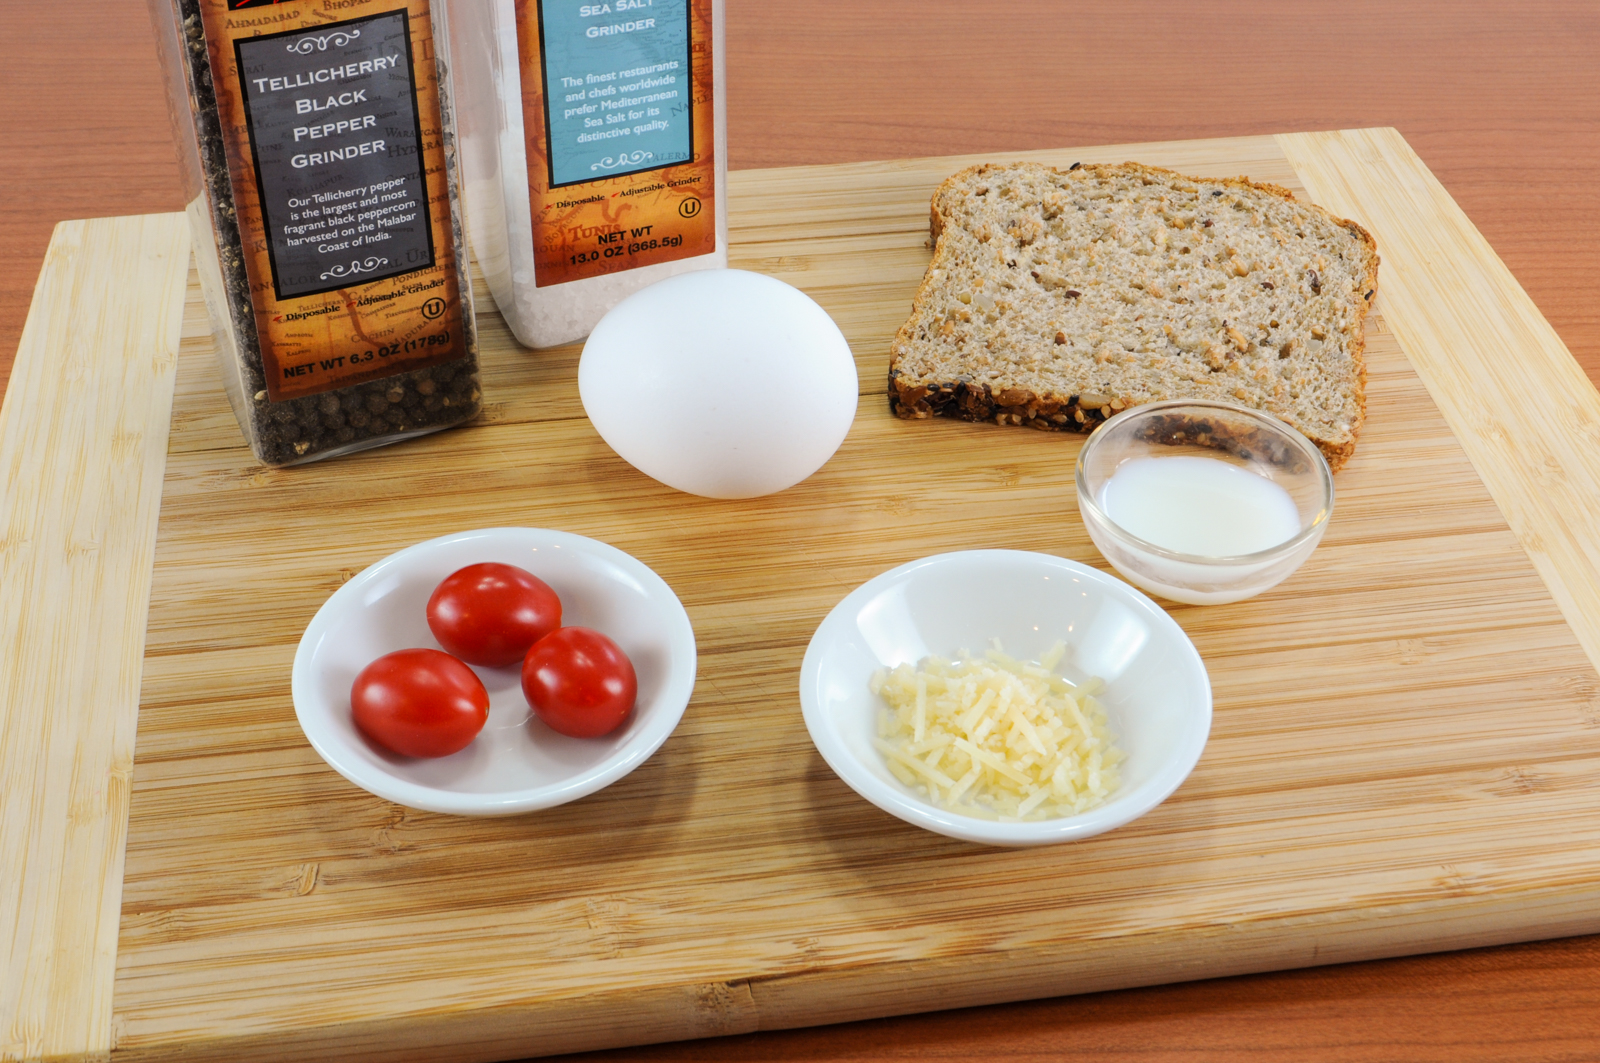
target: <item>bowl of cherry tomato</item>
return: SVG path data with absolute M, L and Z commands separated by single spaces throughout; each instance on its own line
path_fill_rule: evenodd
M 574 534 L 547 529 L 499 528 L 459 532 L 402 549 L 359 573 L 330 596 L 308 625 L 294 657 L 292 688 L 297 718 L 313 749 L 344 778 L 378 796 L 416 809 L 461 815 L 509 815 L 558 805 L 595 792 L 634 770 L 662 745 L 681 719 L 694 686 L 697 650 L 689 618 L 671 588 L 649 567 L 616 547 Z

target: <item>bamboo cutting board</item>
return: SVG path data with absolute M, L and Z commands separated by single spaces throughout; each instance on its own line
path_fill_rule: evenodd
M 1377 313 L 1369 320 L 1370 416 L 1324 544 L 1290 581 L 1250 603 L 1172 609 L 1211 669 L 1217 716 L 1205 757 L 1175 797 L 1135 824 L 1083 843 L 1020 851 L 986 850 L 915 830 L 855 798 L 813 751 L 799 716 L 798 665 L 814 626 L 851 587 L 903 561 L 949 549 L 1003 547 L 1046 551 L 1103 566 L 1074 511 L 1071 472 L 1080 438 L 961 423 L 896 421 L 882 396 L 888 346 L 926 264 L 927 196 L 964 158 L 733 174 L 731 264 L 774 274 L 808 291 L 836 318 L 856 353 L 864 398 L 850 437 L 822 472 L 783 494 L 739 503 L 690 498 L 634 473 L 597 438 L 576 401 L 577 346 L 530 354 L 484 313 L 485 415 L 470 427 L 336 461 L 276 472 L 252 464 L 223 398 L 197 293 L 186 278 L 179 216 L 64 224 L 46 264 L 4 410 L 6 587 L 33 587 L 30 614 L 8 593 L 0 861 L 0 1058 L 490 1060 L 1600 931 L 1600 426 L 1600 399 L 1514 280 L 1396 132 L 1369 130 L 1030 153 L 1058 164 L 1133 158 L 1198 174 L 1275 181 L 1370 227 L 1383 257 Z M 289 667 L 301 629 L 333 588 L 397 547 L 458 529 L 515 524 L 556 527 L 609 541 L 656 568 L 684 600 L 700 642 L 699 684 L 680 728 L 652 760 L 599 795 L 506 821 L 459 819 L 400 809 L 352 787 L 324 765 L 299 733 L 289 696 Z

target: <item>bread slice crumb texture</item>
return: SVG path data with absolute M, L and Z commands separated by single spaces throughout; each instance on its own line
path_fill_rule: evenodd
M 1266 410 L 1298 429 L 1320 448 L 1336 470 L 1351 455 L 1365 412 L 1364 319 L 1376 290 L 1378 258 L 1373 238 L 1359 225 L 1294 199 L 1286 189 L 1243 179 L 1205 180 L 1135 163 L 1078 166 L 1069 170 L 1019 163 L 977 165 L 947 178 L 932 198 L 933 257 L 908 319 L 893 341 L 889 377 L 890 407 L 903 418 L 950 416 L 1053 430 L 1087 431 L 1126 407 L 1173 398 L 1215 399 Z

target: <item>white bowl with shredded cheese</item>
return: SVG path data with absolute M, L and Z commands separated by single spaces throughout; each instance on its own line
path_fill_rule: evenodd
M 1153 809 L 1176 790 L 1197 762 L 1209 735 L 1212 707 L 1209 679 L 1198 653 L 1181 628 L 1146 595 L 1111 575 L 1051 554 L 981 549 L 937 555 L 902 565 L 861 585 L 833 609 L 814 634 L 801 669 L 801 700 L 806 727 L 823 757 L 848 786 L 878 807 L 908 822 L 943 835 L 983 844 L 1025 846 L 1080 839 L 1123 825 Z

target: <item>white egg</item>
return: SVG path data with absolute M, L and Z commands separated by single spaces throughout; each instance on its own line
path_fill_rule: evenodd
M 744 270 L 702 270 L 669 278 L 632 294 L 603 316 L 585 344 L 577 376 L 583 408 L 602 437 L 623 458 L 645 474 L 682 491 L 717 498 L 747 498 L 780 491 L 808 477 L 828 460 L 844 439 L 854 419 L 859 388 L 854 359 L 845 338 L 826 312 L 804 293 L 776 279 Z

